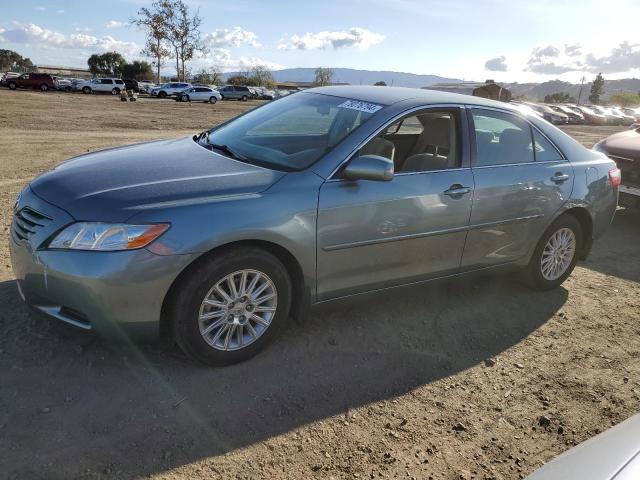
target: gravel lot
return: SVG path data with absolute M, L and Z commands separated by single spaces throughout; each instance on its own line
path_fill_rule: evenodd
M 186 104 L 148 99 L 125 104 L 110 96 L 0 91 L 0 96 L 0 460 L 1 475 L 17 479 L 58 479 L 350 478 L 503 479 L 522 478 L 555 455 L 640 411 L 640 213 L 620 210 L 609 233 L 596 244 L 589 260 L 580 264 L 562 288 L 547 293 L 533 292 L 512 278 L 473 278 L 399 290 L 321 308 L 304 327 L 292 325 L 274 345 L 252 361 L 219 370 L 194 365 L 171 345 L 117 345 L 28 314 L 14 287 L 8 250 L 10 216 L 15 195 L 34 176 L 73 155 L 103 147 L 197 132 L 259 103 Z M 589 146 L 617 128 L 567 127 L 567 131 Z

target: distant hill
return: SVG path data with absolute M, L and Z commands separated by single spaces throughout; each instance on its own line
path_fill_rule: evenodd
M 333 68 L 333 82 L 340 83 L 371 85 L 379 81 L 384 81 L 388 85 L 418 88 L 444 82 L 458 82 L 462 80 L 432 75 L 421 75 L 401 72 L 360 70 L 344 68 Z M 278 70 L 272 72 L 277 82 L 313 82 L 315 75 L 315 68 L 292 68 L 288 69 Z M 225 74 L 225 79 L 238 73 L 236 72 L 230 72 Z
M 577 99 L 580 89 L 580 85 L 556 80 L 539 83 L 506 83 L 502 85 L 510 89 L 514 97 L 523 95 L 531 99 L 543 100 L 545 96 L 555 93 L 564 92 Z M 618 91 L 640 92 L 640 79 L 632 78 L 633 79 L 605 80 L 604 91 L 604 98 Z M 591 87 L 591 82 L 584 84 L 581 97 L 582 101 L 587 101 Z

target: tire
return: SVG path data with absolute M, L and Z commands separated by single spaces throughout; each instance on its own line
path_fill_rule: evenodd
M 573 216 L 566 214 L 561 216 L 552 223 L 541 237 L 535 249 L 527 269 L 531 287 L 540 290 L 549 290 L 560 286 L 572 272 L 576 264 L 578 256 L 583 244 L 582 229 L 578 220 Z M 552 238 L 556 235 L 556 241 L 563 238 L 569 239 L 565 247 L 560 248 L 560 252 L 564 251 L 570 256 L 570 260 L 565 256 L 559 254 L 559 259 L 567 258 L 564 267 L 561 260 L 557 270 L 553 268 L 554 260 Z M 547 271 L 543 265 L 544 259 Z
M 40 86 L 40 90 L 43 92 L 45 92 L 49 90 L 49 86 L 46 84 L 41 84 Z
M 241 101 L 246 102 L 248 99 L 249 98 L 245 95 L 241 97 Z
M 218 103 L 217 102 L 217 98 L 214 96 L 213 96 L 209 98 L 209 103 L 212 104 Z
M 161 91 L 158 93 L 158 97 L 161 99 L 163 99 L 167 97 L 167 93 L 163 91 Z
M 8 85 L 9 89 L 14 90 L 18 89 L 17 88 L 17 84 L 14 82 L 9 82 Z
M 187 95 L 182 95 L 181 97 L 181 101 L 184 102 L 188 102 L 189 100 L 189 96 Z
M 92 89 L 90 87 L 86 86 L 82 88 L 82 92 L 85 94 L 89 94 L 92 93 Z
M 71 92 L 72 90 L 73 89 L 69 86 L 68 86 L 63 89 L 67 92 Z
M 111 94 L 115 96 L 115 95 L 119 95 L 120 93 L 120 89 L 118 88 L 114 88 L 111 90 Z
M 205 258 L 188 271 L 172 290 L 167 312 L 176 342 L 187 355 L 207 365 L 218 366 L 234 364 L 251 358 L 270 342 L 284 325 L 289 315 L 291 304 L 291 280 L 285 267 L 276 257 L 259 248 L 237 248 Z M 231 286 L 225 279 L 233 274 L 235 288 L 240 291 L 243 270 L 247 274 L 245 284 L 249 289 L 257 273 L 261 275 L 254 288 L 257 298 L 268 298 L 272 292 L 276 296 L 264 301 L 258 306 L 242 302 L 243 297 L 238 293 L 235 302 L 228 302 L 215 287 L 220 286 L 228 297 L 233 297 Z M 253 320 L 256 314 L 261 315 L 266 326 Z M 204 303 L 206 299 L 217 303 L 214 307 Z M 243 347 L 239 340 L 238 331 L 243 332 Z M 258 308 L 275 308 L 275 312 L 258 310 Z M 204 329 L 216 324 L 210 332 L 200 333 Z M 215 315 L 212 320 L 200 318 L 207 315 Z M 265 291 L 258 291 L 267 284 Z

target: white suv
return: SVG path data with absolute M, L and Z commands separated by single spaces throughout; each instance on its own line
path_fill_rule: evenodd
M 116 78 L 97 78 L 89 81 L 79 83 L 75 86 L 75 90 L 79 90 L 86 94 L 94 92 L 108 92 L 114 95 L 118 95 L 121 90 L 125 89 L 125 84 L 123 80 Z
M 165 84 L 156 87 L 151 90 L 151 95 L 156 96 L 160 98 L 165 98 L 167 97 L 183 91 L 188 88 L 192 87 L 192 83 L 176 82 L 173 82 Z

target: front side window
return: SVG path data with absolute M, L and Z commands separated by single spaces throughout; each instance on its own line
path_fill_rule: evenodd
M 394 162 L 394 169 L 397 173 L 404 172 L 421 172 L 443 170 L 460 167 L 461 161 L 461 142 L 458 110 L 450 110 L 430 109 L 419 113 L 408 116 L 394 123 L 379 134 L 358 151 L 358 155 L 376 155 L 388 158 Z
M 227 124 L 209 131 L 209 145 L 224 145 L 250 163 L 260 164 L 272 168 L 286 170 L 302 170 L 314 163 L 381 109 L 383 105 L 361 102 L 341 97 L 312 93 L 303 93 L 278 100 L 251 111 Z
M 524 120 L 514 115 L 507 113 L 489 110 L 473 109 L 473 119 L 475 128 L 476 146 L 476 166 L 483 166 L 513 164 L 534 162 L 534 152 L 532 146 L 532 134 L 530 125 Z

